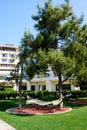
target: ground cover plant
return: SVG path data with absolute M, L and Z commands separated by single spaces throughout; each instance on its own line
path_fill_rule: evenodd
M 10 99 L 12 100 L 0 100 L 0 119 L 1 119 L 5 121 L 14 127 L 18 130 L 54 130 L 52 129 L 57 130 L 86 130 L 87 126 L 87 115 L 86 117 L 87 109 L 87 105 L 83 105 L 73 104 L 67 101 L 68 102 L 64 102 L 64 105 L 72 107 L 72 111 L 68 112 L 69 113 L 59 114 L 53 114 L 37 115 L 30 116 L 28 115 L 25 116 L 21 115 L 15 115 L 6 113 L 5 110 L 9 108 L 16 107 L 18 106 L 18 100 Z M 25 100 L 23 100 L 23 105 L 25 105 Z

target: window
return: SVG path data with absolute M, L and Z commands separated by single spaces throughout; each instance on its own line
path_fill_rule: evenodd
M 35 86 L 33 84 L 31 87 L 32 92 L 33 91 L 35 91 Z
M 40 83 L 39 88 L 39 90 L 44 90 L 42 91 L 46 90 L 46 85 L 41 85 Z
M 8 54 L 4 53 L 3 52 L 2 57 L 7 57 L 7 55 Z
M 13 65 L 9 65 L 7 66 L 13 68 L 15 66 Z
M 59 87 L 56 83 L 56 90 L 59 90 Z
M 46 90 L 46 85 L 42 85 L 42 90 Z
M 7 59 L 2 59 L 2 62 L 7 62 Z
M 7 67 L 7 65 L 5 64 L 1 64 L 1 67 Z
M 15 60 L 11 59 L 10 58 L 9 63 L 13 63 L 14 61 Z
M 10 59 L 11 58 L 14 58 L 14 54 L 9 54 Z
M 7 77 L 7 75 L 2 75 L 2 79 L 4 79 L 4 81 Z
M 11 52 L 16 52 L 16 49 L 11 49 L 13 48 L 7 50 Z
M 50 72 L 50 69 L 47 69 L 47 72 Z
M 5 80 L 7 77 L 7 75 L 5 73 L 4 75 L 0 75 L 0 79 L 1 79 Z
M 45 73 L 44 76 L 45 77 L 50 77 L 50 74 L 49 73 Z

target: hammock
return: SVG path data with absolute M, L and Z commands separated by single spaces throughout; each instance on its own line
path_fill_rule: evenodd
M 42 106 L 46 106 L 50 105 L 57 106 L 61 103 L 62 103 L 63 100 L 65 98 L 67 98 L 73 95 L 70 93 L 68 94 L 67 95 L 63 97 L 63 99 L 57 99 L 58 100 L 48 101 L 44 101 L 37 99 L 30 99 L 26 101 L 27 106 L 29 104 Z
M 35 104 L 41 106 L 54 105 L 58 105 L 62 102 L 62 98 L 61 100 L 56 100 L 48 102 L 50 101 L 44 101 L 37 99 L 29 99 L 31 100 L 27 100 L 26 102 L 27 106 L 29 104 L 33 104 L 34 105 Z

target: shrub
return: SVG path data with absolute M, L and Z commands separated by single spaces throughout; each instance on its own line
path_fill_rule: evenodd
M 37 97 L 43 97 L 43 91 L 37 91 L 36 94 Z
M 47 90 L 43 91 L 43 96 L 48 97 L 49 92 L 50 91 Z
M 31 97 L 36 97 L 36 92 L 34 91 L 27 91 L 27 95 Z
M 5 91 L 8 92 L 12 92 L 13 90 L 13 88 L 5 88 Z
M 0 99 L 5 99 L 7 95 L 8 94 L 4 91 L 0 91 Z
M 4 91 L 5 87 L 1 84 L 0 85 L 0 91 Z
M 0 99 L 6 99 L 6 98 L 10 99 L 11 97 L 15 99 L 18 95 L 17 91 L 5 92 L 7 91 L 0 91 Z
M 86 97 L 87 95 L 87 91 L 86 90 L 84 91 L 81 90 L 77 91 L 72 91 L 73 97 L 75 98 L 82 97 Z

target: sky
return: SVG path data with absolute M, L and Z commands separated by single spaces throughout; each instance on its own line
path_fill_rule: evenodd
M 16 45 L 14 46 L 19 46 L 21 39 L 23 36 L 25 29 L 28 31 L 29 31 L 34 35 L 36 35 L 36 30 L 35 32 L 34 25 L 35 21 L 33 20 L 31 16 L 34 14 L 34 15 L 37 14 L 37 3 L 41 3 L 40 4 L 43 8 L 44 2 L 45 1 L 47 0 L 0 0 L 0 45 L 11 44 Z M 75 14 L 78 18 L 82 15 L 80 14 L 84 14 L 84 23 L 87 24 L 87 0 L 70 0 L 70 4 L 72 7 L 72 9 Z M 53 5 L 63 4 L 64 2 L 64 0 L 53 0 Z

